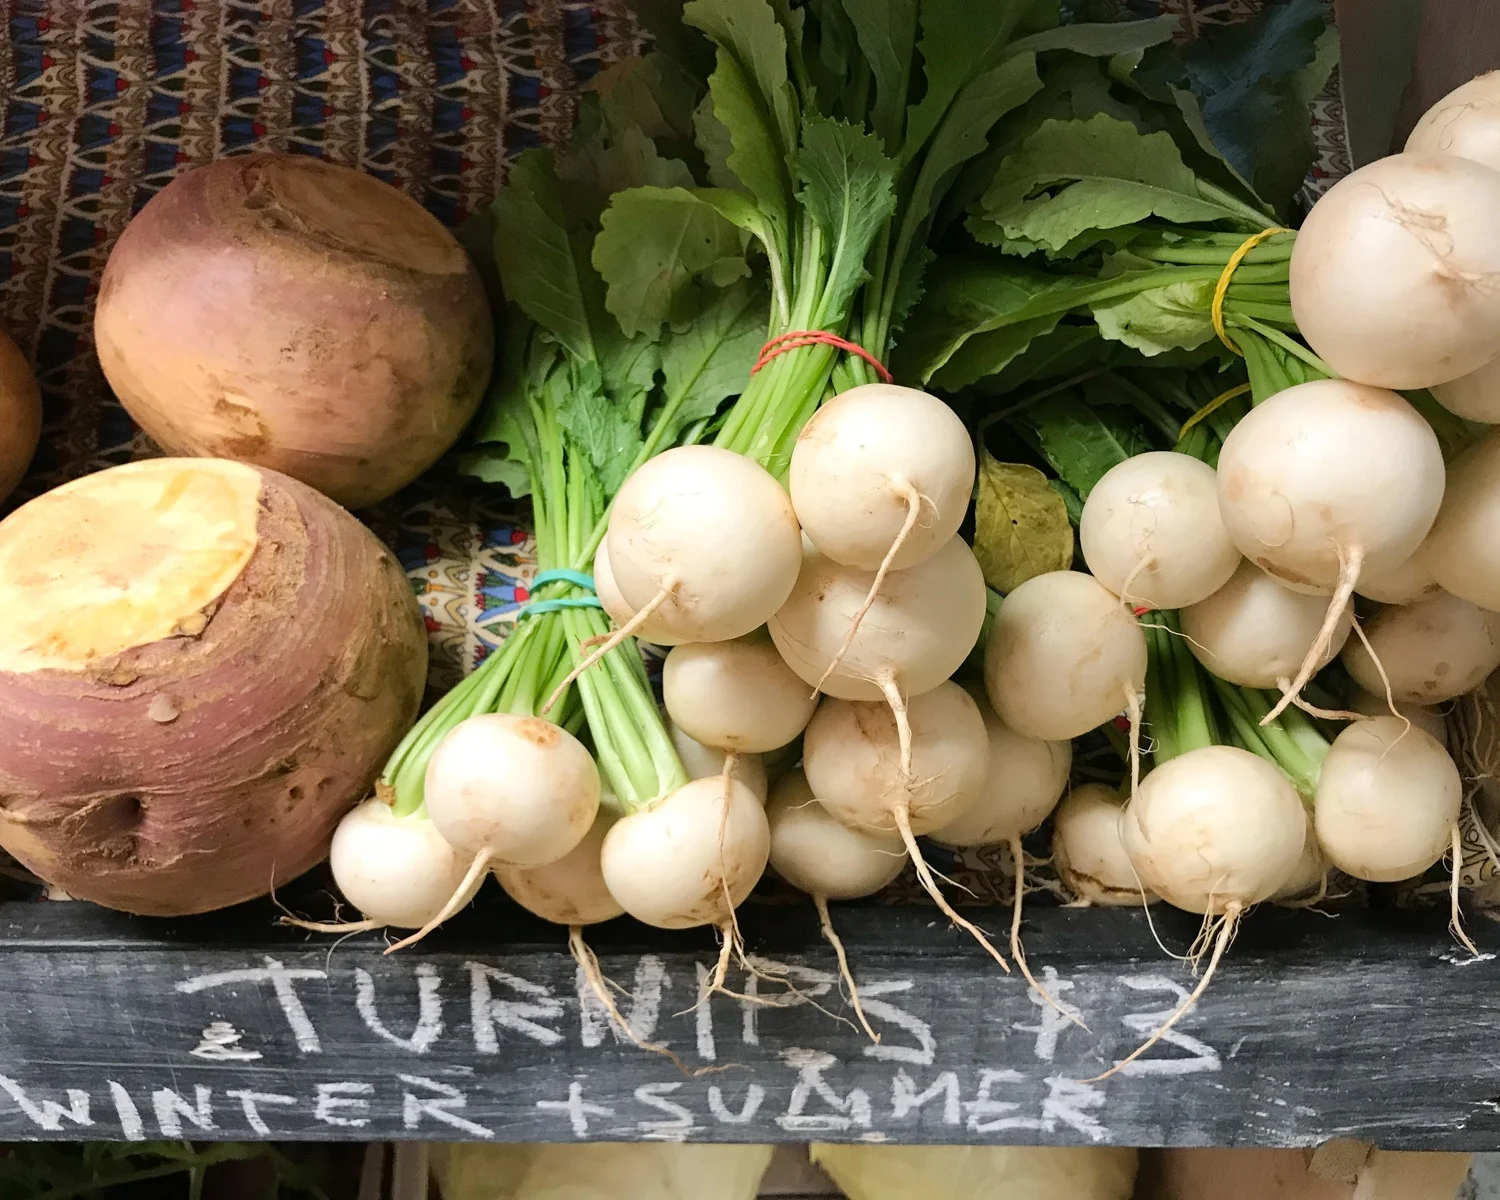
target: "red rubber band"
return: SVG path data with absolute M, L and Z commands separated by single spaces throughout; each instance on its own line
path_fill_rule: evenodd
M 1138 618 L 1152 611 L 1151 606 L 1136 606 L 1133 610 L 1133 615 Z
M 749 373 L 753 376 L 777 356 L 794 349 L 823 344 L 832 346 L 847 353 L 855 354 L 870 364 L 884 382 L 893 383 L 893 375 L 876 357 L 861 346 L 828 331 L 789 331 L 769 340 L 762 347 L 759 357 Z

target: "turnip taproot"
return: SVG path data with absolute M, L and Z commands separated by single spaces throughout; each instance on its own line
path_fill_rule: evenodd
M 1363 623 L 1364 640 L 1353 640 L 1344 647 L 1341 659 L 1353 680 L 1367 692 L 1383 697 L 1388 683 L 1391 696 L 1398 702 L 1432 705 L 1454 698 L 1475 688 L 1500 665 L 1500 614 L 1488 612 L 1447 593 L 1442 593 L 1404 606 L 1384 607 Z
M 1299 228 L 1290 261 L 1289 297 L 1297 326 L 1313 350 L 1341 377 L 1382 388 L 1418 389 L 1451 381 L 1485 366 L 1500 351 L 1500 245 L 1493 236 L 1493 214 L 1500 209 L 1500 173 L 1464 158 L 1423 150 L 1381 158 L 1343 177 L 1319 199 Z M 1358 443 L 1348 445 L 1350 467 L 1362 461 Z
M 1214 468 L 1183 453 L 1150 452 L 1129 458 L 1107 471 L 1088 494 L 1079 523 L 1079 543 L 1092 576 L 1128 603 L 1156 609 L 1177 609 L 1204 599 L 1228 582 L 1242 555 L 1229 536 L 1220 517 Z
M 222 907 L 264 894 L 324 858 L 338 819 L 369 789 L 383 761 L 416 715 L 425 680 L 426 636 L 409 584 L 394 557 L 348 514 L 308 487 L 270 471 L 221 460 L 156 459 L 127 464 L 68 483 L 19 508 L 0 527 L 0 707 L 6 714 L 6 735 L 0 742 L 0 843 L 38 875 L 76 897 L 147 915 L 177 915 Z
M 804 729 L 816 705 L 816 696 L 785 662 L 770 639 L 763 633 L 725 642 L 681 644 L 667 655 L 662 674 L 664 704 L 675 725 L 700 743 L 739 753 L 773 751 L 794 740 Z
M 1429 531 L 1443 499 L 1445 473 L 1440 446 L 1432 428 L 1406 400 L 1393 392 L 1340 380 L 1318 380 L 1288 388 L 1259 403 L 1233 427 L 1223 444 L 1218 469 L 1220 509 L 1230 535 L 1246 558 L 1294 590 L 1331 596 L 1321 625 L 1283 697 L 1266 718 L 1273 720 L 1297 695 L 1327 655 L 1366 565 L 1376 574 L 1397 568 L 1411 557 Z
M 1152 903 L 1158 898 L 1141 884 L 1126 852 L 1120 831 L 1125 799 L 1105 784 L 1092 783 L 1073 788 L 1059 803 L 1053 815 L 1052 863 L 1064 885 L 1081 901 L 1098 906 L 1128 906 Z
M 1319 635 L 1328 602 L 1322 598 L 1289 590 L 1248 560 L 1243 560 L 1227 584 L 1205 600 L 1180 611 L 1181 631 L 1194 657 L 1213 675 L 1242 687 L 1270 689 L 1290 681 Z M 1328 664 L 1345 644 L 1352 626 L 1353 608 L 1347 602 L 1334 632 L 1315 661 L 1318 669 Z
M 94 332 L 103 373 L 131 415 L 153 439 L 171 453 L 222 456 L 276 469 L 313 486 L 350 508 L 390 496 L 437 461 L 473 417 L 485 388 L 493 356 L 493 323 L 479 276 L 457 241 L 413 199 L 369 175 L 301 154 L 252 154 L 230 157 L 179 175 L 147 203 L 116 242 L 100 282 Z
M 20 349 L 9 335 L 0 330 L 0 502 L 4 501 L 21 481 L 36 451 L 42 427 L 42 406 L 40 392 L 30 366 Z
M 990 632 L 984 656 L 985 691 L 1000 720 L 1010 729 L 1025 736 L 1060 742 L 1083 735 L 1139 701 L 1145 682 L 1147 655 L 1145 637 L 1129 609 L 1101 583 L 1082 572 L 1060 571 L 1034 576 L 1007 595 Z
M 1500 524 L 1500 429 L 1495 429 L 1467 449 L 1449 465 L 1446 490 L 1439 513 L 1422 548 L 1424 563 L 1444 590 L 1490 611 L 1500 611 L 1500 539 L 1494 535 Z
M 1473 78 L 1446 95 L 1424 113 L 1414 127 L 1405 144 L 1405 153 L 1432 152 L 1458 156 L 1500 172 L 1500 72 L 1492 71 Z

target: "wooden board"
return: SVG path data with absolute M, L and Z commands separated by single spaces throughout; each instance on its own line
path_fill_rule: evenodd
M 495 900 L 478 906 L 417 950 L 387 957 L 371 934 L 338 943 L 272 927 L 268 905 L 197 920 L 149 923 L 77 904 L 0 905 L 0 1138 L 393 1139 L 1000 1142 L 1156 1146 L 1300 1146 L 1349 1135 L 1394 1148 L 1484 1149 L 1500 1146 L 1500 1065 L 1494 1043 L 1500 999 L 1500 937 L 1485 920 L 1474 931 L 1487 953 L 1474 962 L 1455 949 L 1436 913 L 1260 914 L 1245 927 L 1204 1000 L 1150 1056 L 1106 1082 L 1087 1081 L 1135 1046 L 1192 985 L 1190 972 L 1157 950 L 1141 914 L 1038 908 L 1026 926 L 1032 965 L 1087 1031 L 1069 1022 L 922 907 L 845 907 L 836 912 L 881 1045 L 813 1005 L 840 1012 L 831 956 L 807 910 L 751 907 L 744 929 L 764 973 L 788 972 L 802 996 L 734 969 L 729 983 L 763 1003 L 718 996 L 694 1005 L 715 950 L 707 937 L 652 935 L 624 924 L 591 932 L 607 973 L 635 995 L 621 1002 L 642 1035 L 667 1042 L 693 1068 L 716 1068 L 695 1078 L 617 1038 L 579 984 L 558 932 Z M 1187 946 L 1193 923 L 1169 912 L 1156 917 L 1168 945 Z M 996 929 L 1003 914 L 978 911 Z

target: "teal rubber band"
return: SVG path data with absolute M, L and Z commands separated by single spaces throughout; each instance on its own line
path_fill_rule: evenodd
M 591 576 L 584 573 L 567 569 L 553 569 L 537 573 L 532 580 L 532 591 L 552 582 L 567 582 L 591 592 L 597 591 L 595 581 Z
M 603 605 L 596 596 L 584 597 L 551 599 L 529 602 L 519 613 L 517 617 L 518 621 L 549 612 L 565 609 L 576 609 L 589 608 L 602 609 Z

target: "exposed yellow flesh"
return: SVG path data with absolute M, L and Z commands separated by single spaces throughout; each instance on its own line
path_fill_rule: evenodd
M 251 557 L 256 544 L 261 476 L 249 466 L 221 460 L 159 459 L 127 464 L 74 481 L 27 503 L 0 524 L 0 671 L 81 670 L 126 650 L 175 635 L 199 633 L 205 624 L 203 613 L 234 582 Z

